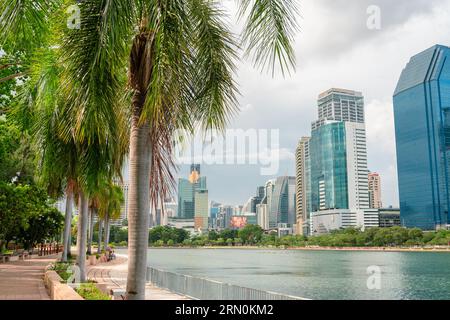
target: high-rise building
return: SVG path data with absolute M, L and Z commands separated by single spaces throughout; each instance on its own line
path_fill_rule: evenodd
M 442 45 L 436 45 L 412 57 L 402 73 L 394 94 L 394 113 L 396 138 L 401 219 L 402 225 L 409 227 L 417 227 L 428 230 L 444 227 L 450 223 L 450 129 L 450 48 Z
M 207 190 L 206 181 L 206 177 L 200 177 L 200 165 L 195 165 L 195 164 L 191 166 L 191 170 L 189 178 L 187 179 L 180 178 L 178 185 L 178 217 L 184 219 L 194 219 L 195 213 L 195 193 L 199 190 Z
M 217 216 L 217 228 L 220 229 L 226 229 L 230 228 L 231 218 L 232 217 L 234 212 L 234 207 L 230 206 L 221 205 L 219 208 L 219 212 Z
M 216 202 L 212 201 L 210 205 L 210 217 L 209 215 L 210 220 L 209 224 L 212 230 L 213 229 L 217 229 L 217 221 L 220 210 L 220 208 L 221 204 Z
M 208 226 L 209 211 L 208 190 L 200 189 L 195 192 L 195 213 L 194 222 L 195 222 L 194 226 L 196 230 L 202 230 L 200 231 L 208 230 L 209 224 Z
M 327 121 L 339 121 L 365 124 L 364 107 L 364 100 L 362 93 L 350 90 L 333 88 L 326 91 L 319 95 L 318 104 L 318 120 L 312 123 L 312 131 L 323 125 Z
M 309 204 L 310 184 L 310 164 L 309 149 L 310 137 L 303 137 L 299 142 L 296 152 L 296 211 L 297 221 L 296 232 L 297 234 L 306 235 L 308 234 L 309 217 L 310 209 L 308 208 Z
M 322 233 L 337 229 L 359 225 L 364 226 L 364 210 L 369 209 L 368 181 L 366 134 L 364 119 L 364 98 L 360 92 L 341 89 L 331 89 L 319 95 L 319 120 L 312 124 L 312 134 L 309 142 L 310 164 L 310 183 L 311 193 L 309 198 L 312 221 L 311 233 Z
M 289 228 L 294 228 L 296 221 L 295 198 L 295 186 L 296 184 L 295 177 L 284 176 L 276 179 L 272 194 L 271 204 L 270 208 L 272 217 L 276 217 L 276 225 L 274 226 L 272 221 L 270 227 L 276 227 L 280 224 L 287 224 Z
M 268 230 L 270 229 L 269 220 L 269 210 L 268 206 L 266 202 L 268 198 L 264 198 L 262 202 L 261 203 L 257 205 L 257 215 L 256 213 L 257 219 L 257 224 L 264 230 Z
M 381 179 L 379 174 L 377 173 L 369 173 L 368 176 L 369 201 L 369 207 L 372 209 L 377 209 L 382 208 L 381 191 Z

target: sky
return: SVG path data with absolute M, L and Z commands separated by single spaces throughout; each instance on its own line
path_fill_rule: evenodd
M 295 149 L 300 138 L 310 135 L 312 121 L 317 120 L 317 98 L 320 93 L 334 87 L 355 90 L 363 93 L 365 101 L 369 170 L 380 174 L 382 183 L 382 198 L 384 206 L 398 206 L 397 170 L 392 98 L 400 73 L 412 56 L 436 44 L 450 45 L 450 0 L 299 0 L 301 15 L 299 22 L 301 29 L 297 36 L 295 45 L 297 62 L 296 73 L 286 77 L 262 73 L 252 67 L 251 60 L 239 59 L 236 78 L 240 89 L 239 105 L 241 110 L 232 120 L 229 127 L 239 129 L 279 129 L 280 168 L 274 176 L 261 175 L 260 165 L 202 165 L 202 175 L 206 175 L 210 200 L 232 205 L 244 204 L 256 191 L 256 187 L 277 176 L 286 175 L 295 175 Z M 380 29 L 369 29 L 366 24 L 370 16 L 367 11 L 372 4 L 380 8 Z M 181 165 L 178 176 L 188 176 L 188 165 Z M 230 18 L 234 30 L 239 31 L 239 23 Z M 233 12 L 233 1 L 229 1 L 226 6 Z

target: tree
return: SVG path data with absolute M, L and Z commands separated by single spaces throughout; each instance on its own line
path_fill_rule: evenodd
M 219 237 L 218 233 L 215 231 L 213 230 L 208 233 L 208 238 L 209 240 L 213 240 L 213 241 L 218 239 Z
M 47 240 L 51 240 L 57 238 L 60 234 L 63 224 L 63 217 L 61 213 L 55 208 L 47 206 L 43 210 L 32 215 L 30 217 L 28 220 L 28 228 L 21 228 L 19 235 L 19 239 L 24 245 L 24 249 L 31 249 L 35 247 L 38 243 L 43 243 Z
M 242 239 L 245 244 L 253 245 L 260 241 L 264 232 L 264 230 L 258 225 L 246 225 L 243 229 L 239 230 L 238 235 L 239 238 Z
M 54 238 L 59 235 L 63 219 L 61 213 L 52 206 L 44 190 L 36 186 L 24 185 L 15 185 L 0 183 L 0 243 L 4 239 L 6 246 L 9 241 L 13 240 L 24 245 L 25 249 L 31 249 L 37 244 Z
M 292 46 L 293 36 L 297 28 L 296 20 L 297 8 L 296 1 L 275 0 L 269 1 L 239 0 L 239 16 L 245 20 L 242 38 L 236 39 L 223 19 L 224 9 L 218 1 L 203 0 L 121 1 L 86 0 L 78 3 L 81 13 L 81 28 L 70 30 L 61 26 L 63 37 L 55 47 L 61 50 L 63 94 L 66 102 L 60 112 L 69 120 L 62 127 L 62 135 L 66 140 L 73 134 L 82 157 L 87 163 L 80 188 L 80 222 L 85 218 L 87 197 L 82 194 L 91 192 L 90 183 L 99 175 L 100 163 L 109 164 L 108 142 L 119 136 L 114 115 L 125 87 L 126 60 L 129 56 L 128 77 L 131 99 L 128 121 L 131 125 L 129 142 L 130 146 L 129 229 L 129 263 L 127 285 L 127 299 L 144 299 L 147 258 L 148 216 L 149 209 L 167 196 L 173 184 L 172 136 L 176 129 L 186 129 L 190 132 L 200 124 L 203 129 L 223 129 L 229 118 L 236 110 L 237 88 L 233 78 L 238 44 L 242 43 L 248 56 L 252 56 L 255 66 L 274 72 L 277 61 L 283 73 L 296 64 Z M 51 14 L 63 1 L 45 0 L 37 2 L 4 0 L 0 6 L 0 14 L 11 18 L 0 21 L 0 31 L 17 49 L 30 51 L 46 42 Z
M 226 229 L 224 230 L 223 230 L 219 233 L 219 237 L 225 239 L 225 240 L 229 239 L 233 239 L 237 237 L 238 236 L 238 232 L 237 230 Z
M 123 201 L 124 203 L 124 197 L 122 189 L 111 181 L 109 182 L 103 185 L 103 189 L 100 193 L 99 216 L 104 220 L 104 245 L 105 249 L 109 246 L 110 230 L 110 220 L 116 220 L 120 217 Z
M 0 182 L 0 239 L 2 246 L 7 246 L 9 242 L 16 239 L 21 229 L 28 227 L 28 217 L 30 213 L 30 210 L 34 210 L 33 205 L 33 201 L 30 202 L 27 194 L 30 187 L 26 186 L 15 186 L 3 183 Z
M 0 116 L 0 181 L 6 182 L 10 182 L 14 179 L 16 183 L 20 183 L 25 184 L 34 182 L 35 168 L 36 170 L 35 159 L 35 149 L 31 143 L 31 139 L 28 133 L 20 131 L 18 127 L 7 114 L 6 116 Z

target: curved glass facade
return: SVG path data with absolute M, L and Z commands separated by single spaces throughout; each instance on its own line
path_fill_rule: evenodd
M 431 230 L 449 223 L 449 179 L 450 147 L 450 48 L 442 46 L 435 46 L 411 58 L 403 71 L 394 94 L 394 108 L 398 169 L 399 189 L 402 224 L 408 227 L 418 227 L 425 230 Z
M 287 177 L 280 177 L 276 180 L 272 195 L 271 204 L 271 212 L 277 216 L 277 223 L 281 223 L 286 224 L 292 226 L 296 223 L 295 208 L 295 177 Z
M 345 122 L 335 122 L 323 125 L 317 129 L 312 131 L 312 137 L 310 143 L 310 148 L 311 160 L 310 164 L 311 198 L 311 208 L 312 212 L 334 209 L 349 209 L 348 188 L 347 161 Z

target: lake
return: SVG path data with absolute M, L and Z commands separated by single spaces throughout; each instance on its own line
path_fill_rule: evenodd
M 328 251 L 272 250 L 244 249 L 148 249 L 148 265 L 158 269 L 215 280 L 242 286 L 312 299 L 329 299 L 350 300 L 367 299 L 371 300 L 386 299 L 392 300 L 405 299 L 450 299 L 450 253 L 418 252 L 370 252 Z M 380 273 L 371 276 L 368 272 L 368 267 Z M 380 288 L 369 290 L 367 283 L 370 276 L 370 286 Z

